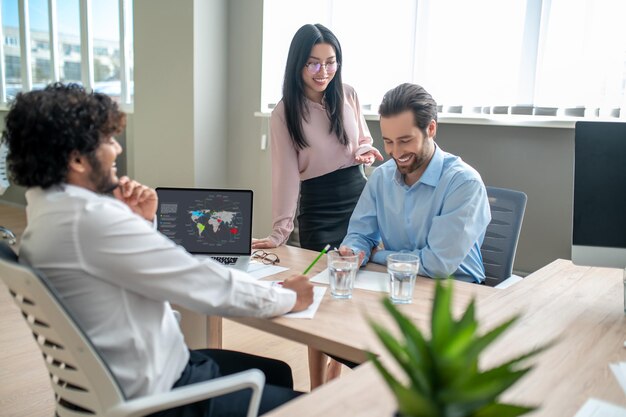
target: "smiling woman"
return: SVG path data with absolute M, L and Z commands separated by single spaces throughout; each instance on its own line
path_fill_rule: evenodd
M 342 82 L 343 56 L 341 45 L 332 31 L 320 24 L 305 24 L 295 34 L 290 45 L 284 77 L 282 99 L 273 111 L 270 119 L 271 133 L 273 229 L 269 237 L 253 240 L 252 249 L 272 248 L 286 243 L 294 227 L 294 219 L 299 206 L 298 222 L 300 246 L 318 252 L 328 245 L 338 247 L 346 234 L 349 220 L 366 182 L 362 166 L 372 164 L 376 159 L 383 160 L 380 152 L 372 146 L 373 141 L 362 113 L 357 95 L 353 88 Z M 324 381 L 326 368 L 324 356 L 311 348 L 311 386 L 316 387 Z M 341 367 L 334 363 L 334 376 Z

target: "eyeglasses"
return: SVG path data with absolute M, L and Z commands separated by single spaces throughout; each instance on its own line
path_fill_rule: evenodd
M 319 63 L 320 62 L 312 63 L 314 62 L 308 63 L 305 66 L 310 74 L 316 74 L 320 71 L 323 66 L 327 73 L 333 73 L 337 71 L 339 64 L 339 63 L 335 61 L 336 62 L 331 62 L 323 64 Z
M 280 261 L 277 255 L 273 253 L 262 251 L 264 250 L 257 250 L 253 252 L 252 253 L 252 258 L 260 260 L 263 264 L 269 265 L 273 265 L 280 262 Z

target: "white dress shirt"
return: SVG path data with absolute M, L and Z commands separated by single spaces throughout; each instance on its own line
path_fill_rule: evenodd
M 65 185 L 47 190 L 32 188 L 26 192 L 28 225 L 22 239 L 20 254 L 22 260 L 44 272 L 110 368 L 128 398 L 169 391 L 180 376 L 188 361 L 189 354 L 177 321 L 170 306 L 171 302 L 206 315 L 269 317 L 289 312 L 297 299 L 294 291 L 265 286 L 243 272 L 228 268 L 210 260 L 200 261 L 154 229 L 153 225 L 134 213 L 123 203 L 111 197 L 100 195 L 81 187 Z

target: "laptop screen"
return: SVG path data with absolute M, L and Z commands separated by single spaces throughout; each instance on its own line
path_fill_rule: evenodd
M 172 188 L 160 187 L 156 189 L 159 200 L 159 205 L 157 211 L 157 226 L 158 230 L 191 253 L 196 254 L 221 255 L 250 255 L 252 226 L 252 210 L 253 192 L 248 190 L 205 189 L 191 188 Z

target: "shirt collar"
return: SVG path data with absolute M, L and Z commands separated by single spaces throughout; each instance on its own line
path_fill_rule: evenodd
M 321 110 L 325 111 L 325 108 L 324 104 L 313 101 L 312 100 L 305 96 L 305 99 L 307 104 L 309 108 L 318 109 L 316 110 Z
M 66 194 L 74 196 L 78 196 L 90 199 L 98 198 L 101 195 L 94 193 L 94 192 L 83 187 L 73 185 L 65 183 L 60 183 L 62 184 L 55 185 L 45 190 L 40 187 L 32 187 L 27 189 L 26 194 L 27 201 L 44 198 L 52 198 L 56 195 L 64 195 Z
M 429 186 L 436 187 L 439 182 L 443 170 L 444 156 L 444 152 L 435 144 L 435 150 L 432 158 L 423 174 L 419 180 L 409 188 L 414 187 L 421 183 Z M 402 175 L 396 167 L 395 172 L 394 179 L 396 183 L 406 188 L 407 186 L 402 177 Z

